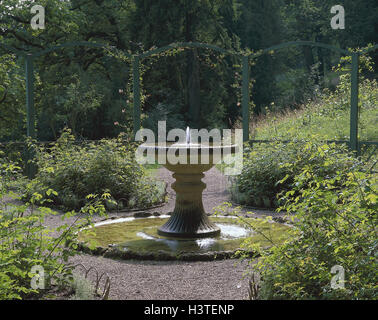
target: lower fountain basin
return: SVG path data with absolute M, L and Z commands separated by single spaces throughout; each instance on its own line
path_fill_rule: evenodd
M 255 232 L 235 218 L 225 217 L 217 217 L 211 218 L 211 222 L 221 231 L 217 237 L 207 237 L 196 239 L 189 239 L 163 236 L 157 231 L 157 227 L 168 220 L 169 216 L 159 216 L 161 217 L 138 218 L 130 217 L 106 221 L 96 224 L 94 228 L 90 229 L 91 233 L 81 233 L 78 238 L 82 241 L 89 241 L 93 242 L 93 246 L 90 251 L 88 245 L 82 246 L 91 253 L 100 254 L 109 257 L 125 259 L 152 260 L 209 260 L 231 258 L 236 257 L 236 253 L 247 253 L 247 249 L 243 248 L 243 243 L 247 240 L 265 247 L 271 245 L 259 232 Z M 255 219 L 249 218 L 259 231 L 263 230 L 273 237 L 274 241 L 278 243 L 286 237 L 287 226 L 277 223 L 269 223 L 261 219 Z M 94 230 L 96 234 L 91 234 Z

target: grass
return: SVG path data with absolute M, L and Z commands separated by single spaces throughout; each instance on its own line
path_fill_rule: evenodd
M 296 109 L 290 110 L 278 110 L 273 103 L 270 109 L 266 109 L 265 114 L 254 116 L 250 124 L 250 139 L 253 140 L 309 140 L 315 136 L 323 140 L 334 140 L 349 141 L 350 137 L 350 85 L 341 85 L 334 92 L 326 91 L 318 95 L 314 100 L 310 100 Z M 368 80 L 364 79 L 359 86 L 359 108 L 358 137 L 359 141 L 373 141 L 378 142 L 378 132 L 377 128 L 378 118 L 378 85 L 376 80 Z M 374 166 L 377 160 L 377 153 L 373 146 L 364 146 L 361 152 L 366 154 L 366 159 L 367 166 Z M 216 168 L 223 173 L 226 166 L 223 162 L 222 164 L 216 164 Z
M 163 166 L 161 165 L 156 163 L 154 164 L 145 164 L 144 167 L 146 170 L 147 175 L 153 178 L 156 178 L 158 174 L 158 170 Z
M 350 95 L 348 90 L 332 93 L 326 92 L 313 101 L 310 101 L 298 109 L 284 112 L 274 112 L 267 110 L 266 114 L 258 117 L 251 123 L 250 133 L 252 132 L 251 138 L 256 140 L 275 139 L 289 139 L 294 138 L 305 139 L 310 137 L 316 135 L 325 140 L 349 140 L 350 120 Z M 378 132 L 377 128 L 378 116 L 378 86 L 376 81 L 369 81 L 365 80 L 360 86 L 359 101 L 359 129 L 358 136 L 361 141 L 378 141 Z
M 94 300 L 95 298 L 95 293 L 94 295 L 95 290 L 93 286 L 90 281 L 82 276 L 74 274 L 73 277 L 72 287 L 74 291 L 74 295 L 70 296 L 70 300 Z

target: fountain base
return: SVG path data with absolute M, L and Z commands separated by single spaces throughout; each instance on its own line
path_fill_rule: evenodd
M 158 228 L 158 234 L 162 236 L 173 238 L 191 239 L 202 238 L 206 238 L 219 236 L 220 232 L 220 228 L 211 222 L 206 215 L 198 215 L 195 220 L 192 214 L 188 215 L 177 213 L 172 215 L 170 219 L 162 227 Z
M 176 193 L 176 197 L 175 208 L 169 220 L 162 226 L 158 230 L 158 234 L 163 236 L 175 238 L 184 238 L 191 239 L 195 238 L 214 237 L 218 236 L 220 233 L 220 229 L 213 223 L 209 219 L 204 210 L 202 199 L 202 193 L 206 186 L 201 180 L 204 176 L 203 172 L 191 173 L 176 172 L 172 176 L 177 180 L 172 184 L 172 188 Z

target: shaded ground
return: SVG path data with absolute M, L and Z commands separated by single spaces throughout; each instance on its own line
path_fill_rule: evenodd
M 155 261 L 119 261 L 105 258 L 86 255 L 81 255 L 74 258 L 75 263 L 81 263 L 86 266 L 93 266 L 100 272 L 106 271 L 111 278 L 110 299 L 140 299 L 144 300 L 153 299 L 166 300 L 217 299 L 245 299 L 247 296 L 247 286 L 248 282 L 247 278 L 243 279 L 242 276 L 246 268 L 246 264 L 236 260 L 228 260 L 208 262 L 192 262 L 170 261 L 165 262 Z

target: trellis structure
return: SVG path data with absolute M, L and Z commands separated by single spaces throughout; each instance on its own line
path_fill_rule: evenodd
M 249 141 L 249 121 L 250 117 L 249 112 L 250 92 L 249 88 L 250 72 L 249 64 L 250 60 L 271 52 L 285 48 L 301 46 L 319 47 L 335 51 L 345 56 L 351 56 L 352 60 L 351 77 L 350 112 L 350 137 L 349 141 L 339 141 L 342 142 L 347 142 L 351 149 L 358 153 L 361 145 L 373 145 L 378 146 L 378 141 L 366 142 L 358 141 L 358 101 L 359 79 L 359 55 L 378 49 L 378 44 L 361 52 L 355 52 L 343 49 L 330 45 L 322 43 L 307 41 L 294 41 L 273 46 L 255 53 L 251 53 L 247 54 L 224 49 L 214 45 L 194 42 L 185 42 L 175 43 L 159 48 L 151 50 L 138 54 L 131 54 L 114 48 L 107 45 L 90 42 L 73 42 L 51 47 L 41 51 L 32 53 L 25 53 L 0 43 L 0 46 L 7 50 L 25 58 L 26 88 L 27 132 L 27 137 L 36 138 L 34 100 L 34 73 L 33 63 L 34 59 L 51 52 L 57 51 L 64 48 L 84 46 L 89 47 L 103 48 L 118 52 L 127 57 L 132 61 L 133 76 L 133 117 L 134 133 L 140 129 L 141 125 L 140 72 L 140 67 L 142 60 L 151 56 L 157 54 L 173 49 L 196 48 L 203 48 L 216 51 L 226 55 L 231 55 L 236 57 L 241 60 L 242 72 L 242 83 L 241 94 L 243 136 L 243 141 Z M 33 168 L 27 165 L 28 177 L 34 176 Z M 263 141 L 253 140 L 250 142 L 265 142 Z

